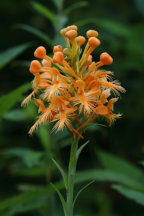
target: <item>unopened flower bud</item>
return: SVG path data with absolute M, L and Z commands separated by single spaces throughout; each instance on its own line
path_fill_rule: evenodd
M 62 64 L 64 59 L 64 54 L 62 52 L 58 51 L 59 52 L 55 52 L 53 58 L 53 63 L 55 63 Z
M 39 47 L 35 50 L 34 55 L 36 58 L 44 59 L 46 55 L 46 49 L 42 46 Z
M 54 53 L 58 51 L 62 52 L 62 46 L 58 45 L 56 46 L 54 46 L 53 50 L 53 54 Z
M 86 41 L 85 37 L 81 36 L 77 36 L 79 37 L 76 37 L 77 42 L 79 46 L 82 46 L 85 42 Z
M 70 50 L 68 48 L 64 48 L 63 51 L 64 56 L 65 55 L 69 55 L 70 54 Z
M 73 25 L 69 26 L 65 29 L 68 30 L 66 31 L 73 30 L 77 31 L 77 29 L 78 31 L 77 26 Z
M 89 40 L 89 45 L 94 49 L 100 45 L 101 44 L 100 40 L 94 37 L 90 37 Z
M 89 30 L 89 32 L 88 30 L 86 34 L 88 38 L 93 37 L 98 37 L 98 32 L 94 30 Z
M 64 28 L 60 30 L 60 32 L 65 38 L 65 34 L 67 30 L 67 28 Z
M 112 64 L 113 60 L 113 58 L 106 52 L 102 53 L 100 56 L 100 60 L 104 65 L 108 65 Z
M 47 60 L 43 59 L 42 62 L 42 64 L 46 67 L 50 67 L 51 66 L 51 62 Z
M 65 36 L 68 38 L 70 39 L 68 40 L 73 40 L 77 35 L 77 31 L 75 30 L 70 30 L 66 32 Z
M 34 59 L 31 63 L 30 68 L 30 72 L 33 74 L 39 73 L 41 70 L 41 65 L 39 61 L 35 60 Z

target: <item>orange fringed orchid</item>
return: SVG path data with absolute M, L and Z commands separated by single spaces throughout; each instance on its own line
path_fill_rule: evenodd
M 39 118 L 31 128 L 29 132 L 31 134 L 41 124 L 48 122 L 55 122 L 53 130 L 61 130 L 65 127 L 72 132 L 74 137 L 77 135 L 81 138 L 83 138 L 82 134 L 84 129 L 88 124 L 99 116 L 103 116 L 108 120 L 110 124 L 116 119 L 120 117 L 120 114 L 113 114 L 113 105 L 118 99 L 118 97 L 111 98 L 112 93 L 119 96 L 119 92 L 125 92 L 125 90 L 118 81 L 112 81 L 111 75 L 114 73 L 101 69 L 102 66 L 112 64 L 113 58 L 106 52 L 102 53 L 98 62 L 93 61 L 91 53 L 99 46 L 101 42 L 98 38 L 98 31 L 90 30 L 86 33 L 88 40 L 82 53 L 82 47 L 86 40 L 84 36 L 77 36 L 77 27 L 74 25 L 65 28 L 60 31 L 66 42 L 65 48 L 59 45 L 53 47 L 53 58 L 47 56 L 45 48 L 41 46 L 36 49 L 34 53 L 34 57 L 41 59 L 41 63 L 36 60 L 31 61 L 30 71 L 34 76 L 32 93 L 22 102 L 22 105 L 26 105 L 33 97 L 35 103 L 38 108 Z

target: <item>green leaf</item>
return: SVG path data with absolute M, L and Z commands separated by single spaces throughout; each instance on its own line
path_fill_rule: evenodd
M 33 178 L 38 177 L 44 177 L 46 173 L 46 169 L 44 168 L 13 168 L 11 171 L 12 175 L 16 176 L 27 177 L 35 177 Z
M 53 193 L 54 193 L 54 191 L 52 187 L 50 186 L 43 188 L 28 192 L 23 193 L 19 195 L 14 196 L 11 198 L 6 199 L 0 202 L 0 210 L 2 210 L 6 209 L 10 207 L 12 207 L 17 204 L 27 203 L 32 200 L 35 200 L 41 197 L 47 196 Z M 63 188 L 63 186 L 62 182 L 60 182 L 56 184 L 56 187 L 59 189 Z
M 23 159 L 23 160 L 27 166 L 31 168 L 32 167 L 40 164 L 41 157 L 45 154 L 43 152 L 39 152 L 33 151 L 29 149 L 23 148 L 14 148 L 12 149 L 8 149 L 3 151 L 4 154 L 9 154 L 13 156 L 13 155 L 18 157 L 22 159 Z
M 64 171 L 60 165 L 53 159 L 52 160 L 60 172 L 62 176 L 64 181 L 65 187 L 67 190 L 67 177 Z
M 6 211 L 8 212 L 0 212 L 3 216 L 14 216 L 12 212 L 10 211 Z
M 41 159 L 43 155 L 43 153 L 39 152 L 30 152 L 29 155 L 28 153 L 24 159 L 25 163 L 26 163 L 27 167 L 31 168 L 36 166 L 40 166 L 39 165 L 41 161 Z
M 52 0 L 55 5 L 58 9 L 62 9 L 63 5 L 63 1 L 65 0 Z
M 8 110 L 14 106 L 17 101 L 19 101 L 22 96 L 23 93 L 29 89 L 30 85 L 31 84 L 25 84 L 21 86 L 9 93 L 5 95 L 2 95 L 0 98 L 0 105 L 1 103 L 0 110 L 0 116 L 3 116 Z
M 28 116 L 27 117 L 27 113 L 22 110 L 16 109 L 17 110 L 13 110 L 8 112 L 4 114 L 3 118 L 11 121 L 22 121 L 26 120 Z
M 107 29 L 107 30 L 112 32 L 113 33 L 118 35 L 119 36 L 129 37 L 131 34 L 131 29 L 127 26 L 117 21 L 115 21 L 107 19 L 98 19 L 98 24 L 96 25 L 100 25 L 98 26 L 105 28 L 103 29 Z
M 144 207 L 144 193 L 142 193 L 138 191 L 125 187 L 121 185 L 113 185 L 112 188 L 116 190 L 123 195 L 128 198 L 133 200 L 139 204 L 143 205 Z
M 71 5 L 67 8 L 64 10 L 64 14 L 68 15 L 70 13 L 75 10 L 79 8 L 86 7 L 88 6 L 88 2 L 86 1 L 82 1 L 75 3 Z
M 32 2 L 32 5 L 35 10 L 44 16 L 53 23 L 56 24 L 57 22 L 57 18 L 55 14 L 56 13 L 54 13 L 50 10 L 41 4 L 36 2 Z
M 78 27 L 86 25 L 91 23 L 96 24 L 96 26 L 100 27 L 119 36 L 128 37 L 131 35 L 131 29 L 127 26 L 123 24 L 120 23 L 120 22 L 107 19 L 103 19 L 99 18 L 95 19 L 94 18 L 90 18 L 88 19 L 84 19 L 79 21 L 74 24 L 78 26 Z
M 96 181 L 94 180 L 91 181 L 83 187 L 82 187 L 78 193 L 77 193 L 73 202 L 73 206 L 74 206 L 76 201 L 81 193 L 89 186 Z
M 76 155 L 77 161 L 78 159 L 80 154 L 84 148 L 89 142 L 88 140 L 87 142 L 86 142 L 82 145 L 81 145 L 77 151 Z
M 129 178 L 119 173 L 114 172 L 105 170 L 91 170 L 89 171 L 85 171 L 77 173 L 75 181 L 76 184 L 88 181 L 96 180 L 97 181 L 105 181 L 114 182 L 125 185 L 131 187 L 136 187 L 142 191 L 144 191 L 143 184 L 141 185 L 140 183 L 140 185 L 132 179 L 134 178 Z M 4 200 L 0 202 L 0 210 L 3 210 L 20 203 L 26 203 L 32 200 L 34 200 L 41 197 L 50 195 L 55 192 L 51 189 L 53 188 L 49 186 L 37 190 L 23 193 Z M 60 190 L 64 188 L 64 186 L 63 182 L 59 182 L 54 185 Z
M 47 202 L 47 200 L 45 199 L 39 199 L 31 202 L 27 202 L 29 203 L 23 205 L 23 204 L 16 205 L 11 208 L 11 214 L 12 212 L 14 216 L 15 215 L 19 213 L 30 211 L 37 209 L 37 210 L 43 207 L 45 205 L 43 204 Z
M 58 22 L 57 29 L 60 31 L 63 27 L 64 29 L 64 27 L 68 20 L 68 17 L 66 16 L 61 16 L 61 19 L 59 19 L 59 24 Z
M 128 177 L 129 178 L 131 178 L 136 181 L 142 184 L 143 184 L 144 180 L 144 175 L 142 171 L 128 162 L 123 159 L 112 155 L 107 153 L 102 152 L 98 152 L 98 155 L 102 163 L 105 168 L 111 171 L 113 171 L 117 173 L 120 173 Z
M 141 23 L 132 28 L 132 35 L 129 39 L 126 45 L 126 50 L 128 57 L 129 61 L 135 60 L 137 62 L 141 61 L 143 66 L 144 51 L 143 53 L 144 42 L 143 37 L 144 39 L 144 27 L 143 23 Z
M 37 131 L 37 133 L 42 145 L 43 145 L 43 147 L 46 151 L 50 152 L 51 148 L 51 139 L 49 129 L 50 128 L 44 125 L 42 125 Z
M 57 187 L 52 183 L 51 184 L 51 185 L 53 188 L 57 193 L 58 194 L 62 204 L 65 215 L 66 215 L 67 209 L 66 211 L 67 206 L 66 208 L 66 204 L 65 200 Z
M 24 51 L 30 46 L 30 43 L 24 43 L 26 44 L 17 45 L 19 46 L 12 47 L 8 49 L 3 52 L 0 53 L 0 69 L 1 69 L 11 61 Z
M 11 149 L 6 149 L 1 152 L 4 154 L 8 154 L 13 156 L 17 156 L 21 158 L 25 158 L 27 155 L 28 154 L 33 151 L 29 150 L 31 149 L 23 148 L 13 148 Z
M 29 32 L 35 35 L 48 44 L 52 47 L 53 45 L 53 43 L 49 36 L 47 35 L 43 32 L 31 26 L 23 24 L 19 24 L 15 25 L 15 27 Z
M 79 172 L 76 176 L 76 180 L 77 182 L 81 182 L 93 180 L 100 181 L 106 181 L 119 183 L 132 188 L 142 191 L 144 191 L 143 182 L 142 184 L 141 179 L 139 180 L 137 179 L 136 181 L 135 179 L 121 173 L 118 173 L 114 171 L 106 170 L 93 170 L 89 171 Z

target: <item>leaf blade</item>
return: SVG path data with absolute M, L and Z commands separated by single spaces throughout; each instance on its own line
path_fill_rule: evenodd
M 120 174 L 116 174 L 113 172 L 112 172 L 105 170 L 92 170 L 88 171 L 85 171 L 77 173 L 75 181 L 76 184 L 88 181 L 96 180 L 102 182 L 100 181 L 114 182 L 122 184 L 127 186 L 128 185 L 132 187 L 134 187 L 135 183 L 136 182 L 132 180 L 134 179 L 130 179 L 126 178 Z M 29 192 L 26 192 L 12 197 L 4 200 L 0 201 L 0 210 L 4 210 L 14 205 L 21 203 L 25 203 L 31 201 L 29 200 L 34 200 L 40 197 L 46 196 L 54 193 L 51 186 L 47 186 L 49 187 L 41 188 L 41 189 Z M 63 182 L 59 182 L 55 184 L 58 189 L 60 190 L 64 188 L 64 186 Z M 140 190 L 142 188 L 144 192 L 143 185 L 142 183 Z
M 120 23 L 117 21 L 110 20 L 106 19 L 96 18 L 98 19 L 90 18 L 89 19 L 85 19 L 75 22 L 74 24 L 78 26 L 79 27 L 92 23 L 104 29 L 107 29 L 108 31 L 113 33 L 119 36 L 125 37 L 128 38 L 131 34 L 131 29 L 126 26 L 125 25 Z
M 140 191 L 144 191 L 143 185 L 144 184 L 140 182 L 142 181 L 138 181 L 121 173 L 113 172 L 115 171 L 105 170 L 92 170 L 88 171 L 80 172 L 76 175 L 76 179 L 77 183 L 81 183 L 81 182 L 93 180 L 100 181 L 112 182 L 116 182 L 129 187 L 136 189 Z
M 8 208 L 17 204 L 26 203 L 32 200 L 34 200 L 40 197 L 47 196 L 48 194 L 52 194 L 54 191 L 52 187 L 50 186 L 48 186 L 48 187 L 35 190 L 36 191 L 25 192 L 23 193 L 12 197 L 4 200 L 0 202 L 0 210 L 3 210 Z M 57 183 L 56 185 L 59 189 L 63 188 L 63 186 L 62 182 Z
M 57 23 L 57 19 L 54 13 L 47 8 L 41 4 L 37 2 L 32 2 L 32 5 L 35 10 L 44 16 L 53 23 L 56 24 Z
M 142 193 L 138 191 L 130 189 L 121 185 L 114 185 L 111 187 L 127 198 L 131 199 L 139 204 L 144 206 L 144 193 Z
M 67 209 L 65 200 L 64 199 L 58 188 L 52 183 L 50 183 L 53 188 L 57 193 L 61 201 L 65 215 L 66 215 L 67 210 L 65 209 Z
M 96 181 L 94 180 L 91 181 L 83 187 L 82 187 L 78 193 L 77 193 L 73 202 L 73 206 L 74 206 L 76 201 L 81 193 L 89 186 Z
M 43 32 L 31 26 L 24 24 L 17 24 L 15 27 L 29 32 L 35 35 L 45 42 L 48 43 L 52 48 L 53 44 L 53 43 L 49 36 L 47 35 Z
M 53 159 L 52 160 L 53 162 L 56 166 L 60 172 L 63 178 L 66 189 L 67 189 L 67 178 L 65 173 L 61 166 Z
M 30 46 L 30 43 L 24 43 L 26 44 L 17 45 L 19 46 L 12 47 L 0 53 L 0 69 L 2 69 L 4 67 L 11 61 L 24 51 Z
M 116 172 L 116 173 L 120 173 L 126 176 L 142 183 L 143 183 L 144 177 L 144 176 L 140 169 L 131 164 L 127 161 L 121 158 L 105 152 L 100 152 L 99 150 L 98 155 L 98 156 L 104 167 L 108 170 Z
M 78 159 L 80 155 L 80 154 L 84 148 L 89 142 L 89 140 L 86 142 L 82 145 L 81 145 L 77 151 L 76 155 L 77 161 Z
M 87 7 L 88 6 L 88 2 L 86 1 L 81 1 L 76 3 L 75 3 L 71 5 L 67 8 L 64 10 L 64 14 L 67 15 L 73 11 L 74 10 L 79 9 L 77 8 Z
M 16 102 L 22 97 L 23 92 L 27 91 L 29 89 L 30 85 L 31 84 L 25 84 L 21 86 L 9 93 L 5 95 L 2 95 L 0 98 L 0 105 L 1 103 L 0 110 L 0 117 L 4 115 L 9 109 L 13 107 Z

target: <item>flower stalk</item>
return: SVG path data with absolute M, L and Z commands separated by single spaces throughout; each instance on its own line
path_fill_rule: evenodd
M 67 197 L 67 215 L 65 216 L 73 216 L 73 205 L 74 189 L 74 184 L 76 169 L 77 161 L 77 157 L 76 155 L 78 147 L 78 138 L 76 138 L 73 142 L 71 146 L 70 158 L 69 162 L 68 175 L 68 180 Z

